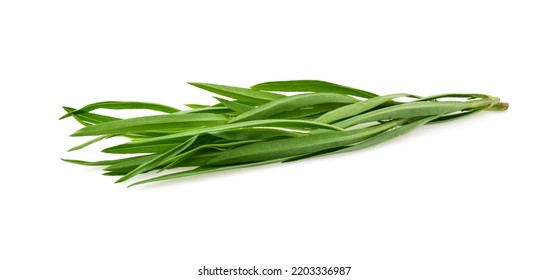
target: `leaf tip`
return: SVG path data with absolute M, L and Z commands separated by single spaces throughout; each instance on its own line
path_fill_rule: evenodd
M 101 152 L 106 153 L 117 153 L 117 148 L 121 145 L 116 145 L 118 146 L 114 146 L 106 148 L 102 150 L 101 151 Z M 125 144 L 120 144 L 123 145 Z
M 73 113 L 69 112 L 65 114 L 58 119 L 59 120 L 65 119 L 66 118 L 72 115 L 72 114 Z
M 122 177 L 115 181 L 115 183 L 121 183 L 127 180 L 124 175 L 123 177 Z
M 58 119 L 61 120 L 71 116 L 74 115 L 74 114 L 77 110 L 74 108 L 66 106 L 62 106 L 62 108 L 67 112 Z
M 62 161 L 74 164 L 80 164 L 80 161 L 71 159 L 68 159 L 60 158 Z

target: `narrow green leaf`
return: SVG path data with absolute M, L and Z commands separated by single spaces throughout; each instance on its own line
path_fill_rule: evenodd
M 85 126 L 87 126 L 99 123 L 112 121 L 116 120 L 120 120 L 120 118 L 117 118 L 109 116 L 91 113 L 81 113 L 77 114 L 71 114 L 72 117 L 79 122 Z M 76 111 L 76 109 L 69 107 L 64 106 L 63 108 L 67 113 L 71 113 Z
M 69 159 L 64 159 L 62 158 L 63 161 L 75 164 L 87 166 L 105 166 L 117 163 L 121 160 L 118 159 L 114 160 L 92 161 L 88 161 Z
M 75 117 L 74 119 L 78 122 L 84 126 L 88 126 L 94 124 L 79 118 Z M 77 109 L 65 106 L 63 106 L 61 107 L 68 113 L 72 113 L 70 112 L 77 111 L 75 110 Z
M 342 128 L 347 128 L 358 124 L 389 119 L 405 119 L 410 118 L 445 114 L 486 106 L 492 103 L 492 100 L 488 99 L 483 99 L 479 100 L 466 102 L 450 101 L 431 102 L 425 101 L 417 102 L 413 102 L 387 107 L 364 113 L 337 123 L 335 125 Z
M 208 161 L 217 156 L 223 151 L 218 148 L 207 148 L 207 147 L 200 150 L 200 153 L 191 153 L 186 157 L 178 161 L 172 165 L 171 163 L 169 167 L 164 167 L 161 169 L 167 169 L 181 167 L 192 167 L 201 166 L 205 165 Z
M 317 152 L 298 156 L 289 158 L 283 162 L 289 162 L 311 158 L 321 156 L 325 156 L 340 153 L 353 151 L 366 148 L 392 139 L 410 132 L 418 127 L 441 116 L 439 115 L 435 116 L 430 116 L 390 129 L 386 131 L 373 136 L 363 141 L 353 145 L 345 146 L 329 149 L 324 150 Z
M 260 142 L 242 146 L 225 151 L 219 156 L 209 161 L 207 164 L 211 166 L 236 164 L 262 161 L 296 156 L 304 154 L 312 153 L 327 149 L 353 144 L 363 140 L 369 137 L 398 125 L 397 121 L 387 122 L 387 123 L 369 127 L 353 130 L 334 132 L 327 132 L 303 137 L 282 139 Z
M 238 113 L 243 113 L 250 110 L 254 108 L 254 107 L 246 105 L 247 104 L 239 103 L 240 102 L 226 100 L 218 97 L 215 97 L 216 101 L 217 100 L 226 107 Z
M 380 96 L 350 104 L 328 112 L 317 118 L 315 121 L 325 123 L 330 123 L 357 115 L 363 113 L 380 105 L 396 98 L 403 97 L 413 97 L 418 98 L 417 96 L 408 94 L 393 94 L 391 95 Z
M 159 170 L 160 172 L 166 169 L 172 168 L 179 165 L 183 161 L 191 155 L 202 150 L 207 149 L 212 149 L 223 150 L 229 148 L 240 146 L 246 144 L 262 141 L 262 139 L 249 139 L 251 140 L 235 141 L 227 143 L 215 143 L 202 145 L 173 157 L 161 163 L 167 165 Z
M 122 119 L 109 116 L 92 113 L 80 113 L 71 116 L 85 126 L 88 126 L 100 123 L 113 121 Z M 163 131 L 153 131 L 145 132 L 137 134 L 135 133 L 127 134 L 122 135 L 131 139 L 140 139 L 158 136 L 165 135 L 170 131 L 165 130 Z M 68 107 L 62 107 L 68 112 L 75 111 L 76 109 Z M 179 129 L 177 132 L 181 131 Z
M 140 165 L 151 160 L 152 159 L 158 155 L 156 154 L 150 154 L 148 155 L 143 155 L 125 158 L 122 160 L 108 164 L 109 165 L 102 170 L 107 171 L 111 171 L 122 172 L 127 173 L 134 169 Z
M 162 129 L 166 129 L 182 127 L 182 128 L 195 127 L 214 125 L 220 125 L 227 122 L 227 117 L 222 115 L 206 113 L 198 113 L 194 114 L 172 114 L 149 116 L 133 118 L 96 124 L 96 125 L 84 127 L 70 136 L 86 136 L 112 134 L 118 134 L 139 132 Z
M 181 111 L 173 114 L 188 114 L 205 113 L 224 114 L 229 113 L 233 113 L 231 112 L 233 111 L 228 108 L 223 106 L 221 107 L 215 107 L 211 106 L 213 107 L 202 108 L 190 110 Z
M 203 128 L 194 130 L 146 139 L 139 141 L 127 143 L 111 147 L 102 151 L 112 153 L 122 153 L 119 151 L 126 151 L 143 147 L 147 147 L 156 145 L 161 146 L 165 144 L 169 144 L 180 143 L 195 135 L 200 134 L 230 130 L 248 127 L 260 127 L 310 129 L 315 129 L 324 128 L 324 129 L 340 131 L 344 129 L 330 125 L 311 121 L 297 120 L 287 120 L 273 119 L 269 120 L 260 120 L 231 124 L 229 124 L 212 127 Z
M 348 152 L 366 148 L 389 140 L 405 134 L 410 132 L 415 129 L 441 116 L 442 115 L 437 115 L 433 116 L 429 116 L 418 120 L 387 131 L 367 139 L 355 145 L 339 150 L 333 153 Z
M 111 136 L 107 135 L 103 135 L 105 136 L 100 136 L 92 139 L 84 143 L 71 148 L 71 149 L 67 150 L 70 152 L 71 151 L 79 150 L 92 144 L 100 141 Z
M 174 148 L 182 143 L 187 141 L 191 138 L 201 133 L 199 133 L 185 138 L 181 138 L 176 141 L 172 141 L 171 143 L 145 143 L 141 145 L 144 142 L 149 139 L 130 142 L 124 144 L 118 145 L 101 150 L 105 153 L 116 154 L 135 154 L 150 153 L 159 154 L 164 153 Z M 220 138 L 207 134 L 201 134 L 201 137 L 193 143 L 195 145 L 199 145 L 212 142 Z M 132 143 L 140 143 L 140 145 L 126 145 Z
M 203 174 L 221 171 L 242 168 L 257 166 L 278 162 L 281 160 L 277 160 L 258 162 L 243 164 L 222 166 L 208 167 L 199 167 L 189 170 L 164 175 L 155 177 L 150 179 L 140 181 L 132 184 L 127 187 L 130 187 L 147 183 L 157 182 L 171 179 L 187 177 L 189 176 Z
M 312 153 L 306 154 L 288 158 L 282 161 L 282 163 L 286 163 L 296 161 L 314 157 L 326 155 L 331 154 L 336 151 L 347 147 L 349 146 L 339 146 L 341 147 L 332 148 L 319 151 Z
M 323 81 L 315 80 L 291 80 L 289 81 L 276 81 L 257 84 L 251 87 L 252 89 L 282 92 L 301 92 L 324 93 L 334 93 L 345 94 L 359 97 L 368 98 L 379 96 L 371 92 Z
M 173 148 L 179 144 L 175 143 L 154 144 L 144 145 L 125 145 L 132 143 L 141 143 L 147 139 L 114 146 L 102 150 L 102 152 L 110 154 L 131 154 L 154 153 L 163 153 Z M 190 138 L 189 136 L 186 140 Z
M 212 107 L 210 105 L 196 104 L 186 104 L 184 105 L 191 109 L 199 109 L 208 108 Z
M 90 112 L 97 109 L 117 109 L 115 110 L 124 109 L 145 109 L 162 112 L 169 113 L 174 113 L 180 111 L 180 110 L 172 107 L 160 104 L 143 102 L 121 101 L 106 101 L 104 102 L 100 102 L 87 105 L 75 111 L 69 112 L 61 117 L 61 119 L 68 117 L 72 115 L 86 112 Z
M 329 93 L 319 93 L 313 94 L 307 93 L 305 94 L 299 94 L 271 101 L 246 112 L 230 120 L 229 123 L 240 122 L 267 118 L 276 114 L 314 105 L 329 103 L 333 103 L 350 104 L 359 101 L 349 96 L 339 94 Z
M 284 97 L 284 95 L 268 92 L 260 91 L 244 88 L 229 86 L 215 84 L 190 82 L 189 84 L 202 89 L 224 96 L 235 99 L 254 103 L 255 104 L 261 104 L 277 99 Z
M 430 121 L 429 124 L 441 123 L 444 122 L 461 118 L 474 114 L 481 112 L 487 108 L 486 107 L 472 110 L 467 110 L 457 113 L 441 116 L 435 119 Z
M 321 104 L 313 106 L 306 107 L 295 110 L 283 112 L 274 115 L 270 118 L 281 119 L 303 119 L 312 120 L 320 114 L 333 110 L 340 107 L 346 105 L 342 103 L 324 103 L 326 104 Z
M 120 172 L 116 172 L 113 171 L 109 172 L 105 172 L 101 175 L 108 176 L 122 176 L 126 173 Z
M 197 135 L 183 143 L 173 148 L 166 152 L 155 157 L 149 161 L 142 164 L 116 181 L 118 183 L 125 181 L 141 173 L 149 171 L 168 159 L 186 150 L 192 145 L 199 135 Z
M 222 138 L 226 140 L 234 141 L 238 141 L 254 139 L 267 139 L 279 137 L 299 137 L 307 135 L 309 133 L 299 131 L 283 129 L 278 128 L 260 127 L 247 127 L 243 128 L 214 132 L 210 132 L 211 135 Z
M 71 116 L 85 126 L 89 126 L 100 123 L 118 120 L 122 120 L 121 119 L 109 116 L 91 113 L 80 113 Z M 182 130 L 181 128 L 177 128 L 172 131 L 166 129 L 154 131 L 153 130 L 145 132 L 137 133 L 124 134 L 123 136 L 135 140 L 165 135 L 171 133 L 177 132 L 181 132 Z M 76 110 L 76 109 L 68 107 L 62 107 L 68 112 Z
M 472 99 L 476 98 L 483 99 L 488 99 L 492 98 L 491 96 L 483 94 L 471 93 L 446 93 L 442 94 L 439 94 L 421 98 L 416 101 L 428 101 L 440 99 L 445 98 L 461 98 Z
M 201 166 L 211 159 L 219 155 L 221 151 L 214 149 L 202 149 L 200 153 L 195 153 L 190 155 L 182 160 L 179 161 L 175 164 L 169 167 L 162 167 L 162 169 L 176 168 L 181 167 L 192 167 Z M 157 156 L 156 154 L 152 155 L 140 156 L 145 158 L 141 159 L 135 157 L 135 160 L 129 160 L 113 164 L 102 170 L 116 172 L 122 175 L 124 175 L 130 172 L 140 165 L 144 163 Z M 159 167 L 154 169 L 158 169 L 160 166 Z

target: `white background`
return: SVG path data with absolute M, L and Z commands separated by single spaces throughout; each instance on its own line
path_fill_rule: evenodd
M 549 279 L 549 191 L 547 187 L 547 129 L 549 44 L 547 34 L 548 16 L 542 1 L 115 1 L 2 1 L 0 5 L 0 68 L 2 171 L 0 194 L 0 279 L 208 279 L 196 275 L 201 266 L 288 268 L 295 266 L 352 266 L 351 274 L 329 279 Z M 367 150 L 299 162 L 233 171 L 129 189 L 113 183 L 115 178 L 100 176 L 101 170 L 63 163 L 59 158 L 100 159 L 99 145 L 75 154 L 64 152 L 83 140 L 67 137 L 80 126 L 72 120 L 57 121 L 63 104 L 75 107 L 103 100 L 130 100 L 158 102 L 180 107 L 186 103 L 213 102 L 208 93 L 185 84 L 191 81 L 247 86 L 268 80 L 321 79 L 380 93 L 410 92 L 425 95 L 447 92 L 478 92 L 498 96 L 512 105 L 507 112 L 486 112 L 467 119 L 424 127 L 404 137 Z M 266 277 L 216 277 L 212 279 L 270 279 Z M 272 279 L 291 279 L 299 277 L 285 276 Z

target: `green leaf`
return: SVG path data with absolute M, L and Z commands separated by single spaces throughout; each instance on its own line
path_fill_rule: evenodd
M 71 151 L 79 150 L 92 144 L 100 141 L 111 136 L 107 135 L 103 135 L 105 136 L 100 136 L 90 140 L 84 143 L 71 148 L 71 149 L 67 150 L 70 152 Z
M 223 139 L 233 141 L 238 141 L 254 139 L 267 139 L 281 137 L 300 137 L 305 136 L 309 133 L 299 131 L 283 129 L 279 128 L 259 127 L 246 127 L 237 129 L 221 131 L 214 132 L 210 132 L 210 134 Z
M 118 120 L 122 120 L 121 119 L 113 117 L 91 113 L 82 113 L 71 116 L 85 126 L 90 126 L 94 124 Z M 152 137 L 160 136 L 172 133 L 180 132 L 184 129 L 180 128 L 177 128 L 170 131 L 170 129 L 154 130 L 149 131 L 145 132 L 137 133 L 124 134 L 123 136 L 132 139 L 136 140 L 141 139 Z M 68 107 L 64 107 L 68 112 L 75 109 Z
M 147 145 L 131 146 L 127 146 L 124 144 L 119 145 L 107 148 L 102 150 L 102 152 L 110 154 L 131 154 L 154 153 L 162 153 L 167 151 L 173 148 L 179 144 L 176 143 L 167 143 L 163 144 L 153 144 Z M 141 140 L 140 141 L 130 142 L 126 144 L 135 143 L 139 143 L 145 140 Z
M 227 148 L 231 148 L 239 146 L 246 144 L 262 141 L 261 139 L 249 139 L 251 140 L 235 141 L 227 143 L 215 143 L 202 145 L 195 148 L 186 152 L 180 154 L 161 163 L 167 165 L 159 170 L 159 172 L 177 166 L 187 158 L 191 155 L 205 149 L 212 149 L 223 150 Z
M 196 135 L 185 142 L 163 153 L 142 164 L 116 181 L 116 183 L 122 182 L 127 180 L 141 173 L 149 171 L 168 159 L 186 150 L 192 145 L 199 135 Z
M 106 171 L 111 171 L 127 173 L 134 169 L 140 165 L 151 160 L 152 159 L 158 155 L 156 154 L 151 154 L 147 155 L 143 155 L 125 158 L 116 162 L 110 164 L 102 170 Z
M 289 158 L 283 162 L 290 162 L 319 156 L 323 156 L 352 151 L 363 149 L 379 144 L 383 142 L 388 141 L 401 135 L 406 134 L 419 127 L 441 116 L 439 115 L 426 117 L 394 128 L 393 128 L 386 131 L 373 136 L 363 141 L 353 145 L 340 147 L 329 149 L 324 150 L 316 152 Z
M 230 120 L 229 123 L 241 122 L 260 119 L 264 119 L 279 113 L 290 111 L 301 108 L 311 106 L 328 103 L 335 103 L 350 104 L 359 101 L 349 96 L 339 94 L 329 93 L 318 93 L 316 94 L 300 94 L 275 100 L 259 106 L 240 115 Z
M 103 150 L 104 152 L 113 153 L 126 153 L 120 151 L 126 151 L 134 149 L 139 149 L 143 147 L 157 146 L 161 146 L 165 144 L 169 144 L 180 143 L 195 135 L 199 134 L 223 131 L 249 127 L 295 128 L 300 129 L 315 129 L 324 128 L 324 129 L 341 131 L 341 128 L 326 124 L 311 121 L 297 120 L 282 120 L 272 119 L 270 120 L 260 120 L 237 123 L 204 128 L 151 138 L 119 145 Z
M 162 164 L 154 169 L 166 169 L 182 167 L 192 167 L 201 166 L 211 159 L 219 155 L 220 154 L 220 150 L 212 148 L 202 148 L 200 153 L 193 153 L 182 159 L 173 164 L 169 164 L 171 166 L 166 166 L 167 164 Z M 103 170 L 107 171 L 111 171 L 121 173 L 124 175 L 137 167 L 142 164 L 157 156 L 156 153 L 152 155 L 140 156 L 145 158 L 141 159 L 135 156 L 135 160 L 129 160 L 110 165 Z
M 172 165 L 171 163 L 169 167 L 164 167 L 161 169 L 165 169 L 181 167 L 192 167 L 201 166 L 205 165 L 208 161 L 217 156 L 221 153 L 220 149 L 216 148 L 210 148 L 204 147 L 206 148 L 200 149 L 200 153 L 192 153 L 183 159 L 178 161 Z
M 375 97 L 348 105 L 340 107 L 337 109 L 328 112 L 317 118 L 315 121 L 325 123 L 330 123 L 357 115 L 363 113 L 383 104 L 396 98 L 403 97 L 416 97 L 418 96 L 407 94 L 394 94 L 388 95 Z
M 191 114 L 202 113 L 206 113 L 223 114 L 232 113 L 232 109 L 231 111 L 229 108 L 222 106 L 224 107 L 212 107 L 202 108 L 190 110 L 182 111 L 174 113 L 175 114 Z
M 284 95 L 268 92 L 260 91 L 244 88 L 229 86 L 215 84 L 190 82 L 189 84 L 202 89 L 224 96 L 235 99 L 254 103 L 255 104 L 261 104 L 277 99 L 284 97 Z
M 473 98 L 487 99 L 492 98 L 491 96 L 483 94 L 469 93 L 445 93 L 443 94 L 439 94 L 426 97 L 418 99 L 417 101 L 428 101 L 446 98 L 458 98 L 475 99 Z
M 73 114 L 72 113 L 76 111 L 76 109 L 69 107 L 63 106 L 63 108 L 66 112 L 71 113 L 71 115 L 76 120 L 85 126 L 87 126 L 99 123 L 112 121 L 116 120 L 120 120 L 120 118 L 117 118 L 109 116 L 91 113 L 85 113 Z
M 219 156 L 209 161 L 207 164 L 211 166 L 236 164 L 254 162 L 290 157 L 311 153 L 356 143 L 374 135 L 398 125 L 398 122 L 395 121 L 375 126 L 359 129 L 346 131 L 328 132 L 307 136 L 295 138 L 280 139 L 255 143 L 238 147 L 224 152 Z
M 234 169 L 250 167 L 273 163 L 280 161 L 278 160 L 258 162 L 244 164 L 234 165 L 221 166 L 209 167 L 198 167 L 194 169 L 155 177 L 150 179 L 140 181 L 132 184 L 127 187 L 130 187 L 147 183 L 157 182 L 171 179 L 187 177 L 189 176 L 203 174 Z
M 404 119 L 434 115 L 440 115 L 481 107 L 486 106 L 492 103 L 492 100 L 488 99 L 483 99 L 479 100 L 466 102 L 451 101 L 429 102 L 430 101 L 413 102 L 387 107 L 364 113 L 337 123 L 335 125 L 342 128 L 347 128 L 358 124 L 390 119 Z
M 222 104 L 228 108 L 238 113 L 243 113 L 250 110 L 254 108 L 254 107 L 241 103 L 235 101 L 231 101 L 216 97 L 215 99 L 216 99 Z
M 72 115 L 86 112 L 90 112 L 97 109 L 117 109 L 115 110 L 124 109 L 145 109 L 162 112 L 169 113 L 174 113 L 180 111 L 180 110 L 172 107 L 160 104 L 143 102 L 119 101 L 106 101 L 104 102 L 100 102 L 87 105 L 77 110 L 69 112 L 61 117 L 61 119 L 68 117 Z
M 324 93 L 335 93 L 344 94 L 366 98 L 370 98 L 378 96 L 378 95 L 371 92 L 323 81 L 315 80 L 291 80 L 287 81 L 276 81 L 257 84 L 251 87 L 252 89 L 261 90 L 283 92 L 301 92 Z
M 69 159 L 60 159 L 63 160 L 63 161 L 75 164 L 87 166 L 105 166 L 113 164 L 120 162 L 120 159 L 113 160 L 93 161 L 88 161 Z
M 434 116 L 429 116 L 418 120 L 387 131 L 367 139 L 364 141 L 355 145 L 339 150 L 334 153 L 348 152 L 366 148 L 389 140 L 397 137 L 398 136 L 406 134 L 430 121 L 431 121 L 441 116 L 439 114 Z
M 119 134 L 152 131 L 161 129 L 180 128 L 197 127 L 215 125 L 220 125 L 226 123 L 228 119 L 222 115 L 207 113 L 198 113 L 194 114 L 172 114 L 149 116 L 133 118 L 102 123 L 85 127 L 75 132 L 70 136 L 86 136 L 112 134 L 115 135 Z
M 313 106 L 306 107 L 295 110 L 283 112 L 274 115 L 270 118 L 281 119 L 306 119 L 313 118 L 321 114 L 335 109 L 341 107 L 346 104 L 340 103 L 324 103 L 326 104 L 321 104 Z M 309 119 L 312 120 L 314 119 Z
M 210 105 L 196 104 L 186 104 L 184 105 L 192 109 L 196 109 L 211 108 L 211 106 Z

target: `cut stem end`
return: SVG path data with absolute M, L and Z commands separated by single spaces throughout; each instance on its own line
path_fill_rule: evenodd
M 506 111 L 508 109 L 509 105 L 510 104 L 505 102 L 501 102 L 497 104 L 491 108 L 490 109 L 490 110 L 499 111 Z

